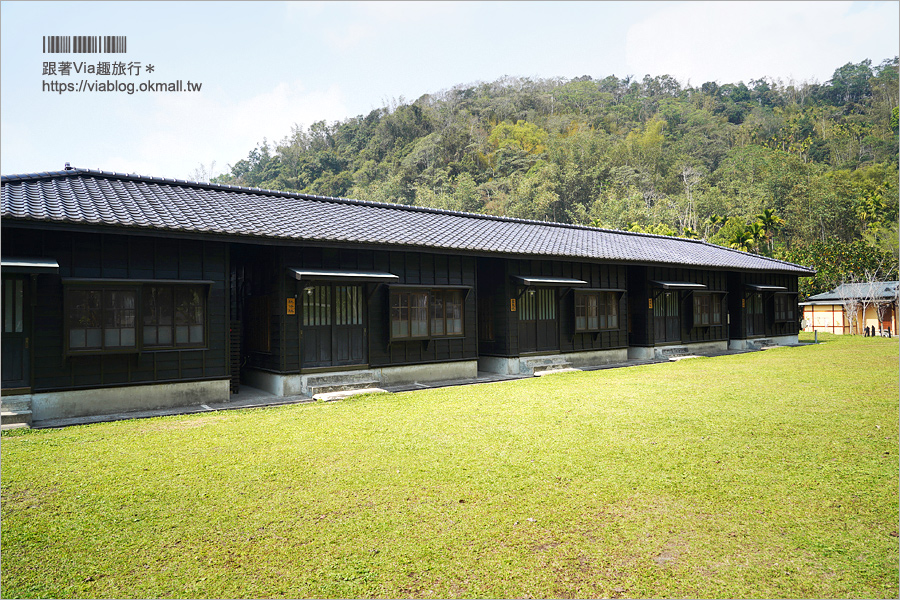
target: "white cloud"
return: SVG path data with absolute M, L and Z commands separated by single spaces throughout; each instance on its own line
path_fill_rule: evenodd
M 896 55 L 898 6 L 897 2 L 877 2 L 862 5 L 860 10 L 853 10 L 853 2 L 823 2 L 690 2 L 666 5 L 629 29 L 626 40 L 626 59 L 635 76 L 668 74 L 696 85 L 713 79 L 723 83 L 746 81 L 765 76 L 786 79 L 827 81 L 836 67 L 869 58 L 876 62 Z

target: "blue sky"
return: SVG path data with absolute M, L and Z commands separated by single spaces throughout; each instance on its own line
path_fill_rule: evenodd
M 321 119 L 329 122 L 363 114 L 404 97 L 407 101 L 460 84 L 495 80 L 506 75 L 536 78 L 671 75 L 686 83 L 747 81 L 764 76 L 797 81 L 828 81 L 836 67 L 869 58 L 875 63 L 898 54 L 900 43 L 900 2 L 117 2 L 0 2 L 0 172 L 8 174 L 61 169 L 66 161 L 74 166 L 186 179 L 202 164 L 221 174 L 264 139 L 275 143 L 290 134 L 292 125 L 306 126 Z M 77 83 L 81 82 L 201 82 L 200 93 L 43 92 L 44 82 Z M 127 54 L 42 54 L 44 35 L 127 35 Z M 76 61 L 90 64 L 114 60 L 142 63 L 140 76 L 42 75 L 44 62 Z

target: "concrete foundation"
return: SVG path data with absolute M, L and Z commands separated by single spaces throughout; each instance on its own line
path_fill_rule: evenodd
M 666 357 L 675 352 L 692 355 L 705 355 L 721 353 L 727 351 L 729 346 L 727 341 L 723 340 L 721 341 L 681 344 L 673 344 L 664 346 L 642 347 L 629 347 L 627 353 L 628 359 L 637 360 L 649 360 Z
M 476 378 L 478 371 L 478 360 L 437 363 L 378 368 L 362 370 L 333 371 L 309 374 L 280 374 L 249 369 L 242 372 L 242 382 L 249 386 L 269 392 L 277 396 L 314 395 L 321 388 L 348 390 L 356 388 L 377 387 L 381 385 L 392 385 L 421 382 L 429 382 Z
M 33 421 L 52 419 L 93 416 L 133 411 L 196 405 L 228 401 L 230 394 L 230 383 L 228 379 L 214 381 L 192 382 L 140 385 L 135 386 L 54 392 L 37 393 L 31 394 L 32 417 Z
M 736 339 L 730 340 L 728 347 L 732 350 L 757 350 L 763 347 L 795 345 L 799 343 L 797 335 L 789 335 L 787 336 L 775 336 L 763 338 L 743 339 Z
M 543 362 L 577 368 L 583 368 L 623 362 L 627 361 L 627 348 L 616 349 L 567 353 L 559 353 L 521 357 L 496 357 L 486 356 L 478 358 L 478 370 L 481 371 L 506 375 L 533 374 L 534 365 Z

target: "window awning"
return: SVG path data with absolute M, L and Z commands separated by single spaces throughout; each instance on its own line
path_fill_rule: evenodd
M 707 289 L 707 285 L 702 284 L 687 282 L 659 281 L 651 281 L 652 284 L 657 287 L 668 290 L 696 290 Z
M 543 286 L 572 287 L 587 286 L 588 282 L 576 279 L 546 276 L 512 276 L 517 281 L 523 283 L 528 286 Z
M 779 292 L 786 292 L 787 288 L 783 286 L 768 285 L 750 284 L 745 284 L 747 288 L 757 291 L 764 291 L 768 292 L 772 291 Z
M 37 258 L 15 258 L 5 257 L 0 260 L 0 267 L 4 272 L 11 273 L 58 273 L 59 269 L 58 263 L 55 259 Z
M 370 272 L 343 270 L 311 269 L 293 268 L 289 267 L 288 270 L 295 279 L 299 281 L 345 281 L 364 282 L 391 283 L 399 281 L 399 277 L 393 274 L 384 272 Z

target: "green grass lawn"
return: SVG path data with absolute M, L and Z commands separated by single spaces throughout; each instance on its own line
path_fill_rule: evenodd
M 563 374 L 505 383 L 357 397 L 346 401 L 118 422 L 53 430 L 13 431 L 2 435 L 2 597 L 898 597 L 898 340 L 819 335 L 820 345 L 621 369 Z

